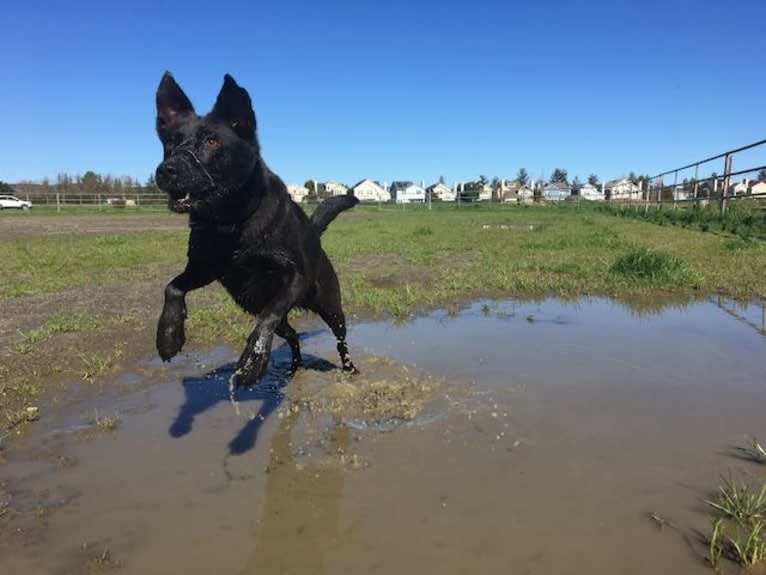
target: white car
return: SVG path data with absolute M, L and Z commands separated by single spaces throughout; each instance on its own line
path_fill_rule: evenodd
M 21 200 L 14 196 L 10 195 L 0 195 L 0 209 L 20 209 L 27 210 L 31 208 L 32 206 L 31 202 Z

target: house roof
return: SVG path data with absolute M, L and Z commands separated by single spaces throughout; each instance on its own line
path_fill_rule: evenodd
M 379 182 L 372 180 L 368 178 L 365 178 L 354 184 L 350 189 L 355 189 L 362 184 L 366 182 L 369 182 L 375 185 L 380 188 L 383 189 L 383 187 Z
M 392 191 L 400 190 L 401 189 L 405 189 L 416 184 L 410 181 L 395 181 L 393 182 L 392 182 L 390 187 Z

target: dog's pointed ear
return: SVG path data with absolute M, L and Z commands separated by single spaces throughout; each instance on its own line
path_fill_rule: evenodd
M 172 76 L 169 72 L 165 72 L 159 85 L 156 96 L 157 116 L 157 131 L 161 132 L 172 125 L 178 118 L 195 112 L 191 102 Z
M 227 124 L 242 138 L 250 142 L 255 140 L 256 123 L 251 100 L 246 90 L 240 87 L 230 75 L 226 73 L 222 86 L 211 114 L 214 118 Z

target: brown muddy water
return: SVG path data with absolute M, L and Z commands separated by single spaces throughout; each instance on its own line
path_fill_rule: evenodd
M 290 378 L 288 350 L 276 349 L 267 379 L 255 389 L 229 395 L 228 382 L 236 350 L 224 348 L 189 354 L 167 366 L 150 359 L 96 394 L 82 389 L 66 406 L 48 408 L 47 414 L 10 454 L 0 471 L 7 503 L 0 555 L 0 573 L 63 574 L 109 572 L 145 574 L 471 573 L 674 574 L 713 573 L 704 561 L 708 514 L 704 503 L 729 471 L 764 480 L 765 470 L 736 456 L 747 435 L 766 438 L 766 344 L 761 307 L 705 301 L 652 313 L 634 311 L 605 299 L 574 302 L 479 302 L 453 315 L 440 311 L 404 324 L 360 323 L 353 326 L 348 339 L 361 374 L 347 380 L 334 369 L 334 341 L 328 332 L 304 326 L 303 346 L 308 366 Z M 116 431 L 109 431 L 109 417 L 119 421 Z

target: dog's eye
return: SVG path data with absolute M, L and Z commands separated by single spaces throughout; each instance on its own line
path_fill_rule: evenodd
M 205 139 L 205 143 L 206 147 L 210 148 L 214 148 L 218 147 L 219 143 L 218 139 L 214 137 L 209 137 Z

